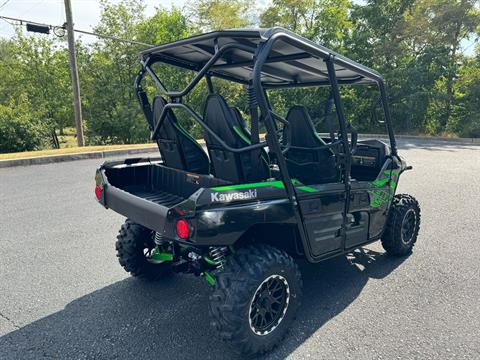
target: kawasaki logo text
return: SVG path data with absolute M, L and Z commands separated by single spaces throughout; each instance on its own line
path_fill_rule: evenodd
M 245 192 L 224 193 L 220 193 L 216 192 L 215 193 L 211 193 L 211 201 L 214 202 L 228 202 L 236 200 L 248 200 L 252 199 L 257 198 L 257 191 L 256 189 L 254 190 L 249 190 Z

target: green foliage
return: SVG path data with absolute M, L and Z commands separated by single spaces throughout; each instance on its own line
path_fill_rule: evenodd
M 207 31 L 223 29 L 240 28 L 252 25 L 251 12 L 254 2 L 253 0 L 195 0 L 190 8 L 190 13 L 194 21 L 194 25 L 201 31 Z
M 466 56 L 463 51 L 466 41 L 477 41 L 480 28 L 480 13 L 477 0 L 369 0 L 360 2 L 349 0 L 271 0 L 261 11 L 252 0 L 195 0 L 183 9 L 158 7 L 152 16 L 144 16 L 144 0 L 123 0 L 115 3 L 101 0 L 101 18 L 95 32 L 150 44 L 161 44 L 210 30 L 256 26 L 282 26 L 378 70 L 387 80 L 392 115 L 397 132 L 411 133 L 454 134 L 461 136 L 480 136 L 480 116 L 477 110 L 480 99 L 480 47 L 475 56 Z M 0 151 L 30 150 L 44 147 L 53 132 L 74 126 L 69 66 L 65 40 L 45 35 L 25 35 L 19 30 L 14 38 L 0 41 Z M 139 67 L 137 54 L 144 46 L 100 38 L 93 43 L 85 44 L 79 37 L 77 47 L 85 132 L 89 144 L 106 144 L 147 142 L 149 133 L 132 85 Z M 383 127 L 372 114 L 379 93 L 373 88 L 341 87 L 346 116 L 362 132 L 382 132 Z M 293 89 L 268 92 L 275 110 L 284 115 L 293 104 L 305 104 L 320 131 L 326 131 L 323 120 L 329 89 Z M 159 64 L 157 71 L 168 90 L 180 90 L 193 78 L 193 72 Z M 215 79 L 214 88 L 226 98 L 230 106 L 237 106 L 246 115 L 246 91 L 243 86 Z M 205 83 L 201 82 L 184 100 L 201 115 L 207 93 Z M 183 125 L 197 138 L 203 135 L 202 127 L 180 111 L 178 116 Z M 153 82 L 146 79 L 144 86 L 152 99 L 160 94 Z
M 269 7 L 260 15 L 261 25 L 266 27 L 281 26 L 300 34 L 314 41 L 320 42 L 324 45 L 338 50 L 343 43 L 343 40 L 352 29 L 352 23 L 348 15 L 352 5 L 351 0 L 273 0 Z
M 11 101 L 4 105 L 0 103 L 0 152 L 15 152 L 22 151 L 37 150 L 43 147 L 46 130 L 45 126 L 39 121 L 38 114 L 30 112 L 31 105 L 24 96 L 16 101 Z

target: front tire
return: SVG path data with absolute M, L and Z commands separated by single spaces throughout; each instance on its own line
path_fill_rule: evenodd
M 399 194 L 394 197 L 387 222 L 386 229 L 382 237 L 382 245 L 388 254 L 395 256 L 404 256 L 410 254 L 416 242 L 420 226 L 420 219 L 421 217 L 419 203 L 414 197 L 406 194 Z
M 167 261 L 160 263 L 154 263 L 149 261 L 147 256 L 155 247 L 154 236 L 154 232 L 128 219 L 127 219 L 121 228 L 117 237 L 116 247 L 118 260 L 121 266 L 134 277 L 140 277 L 151 280 L 155 280 L 168 275 L 172 272 L 171 267 L 171 262 Z
M 281 250 L 267 245 L 260 244 L 247 246 L 238 250 L 228 261 L 223 272 L 218 275 L 214 291 L 210 298 L 210 311 L 212 318 L 212 324 L 222 339 L 230 342 L 235 350 L 247 355 L 260 354 L 271 350 L 276 344 L 282 340 L 294 319 L 299 305 L 302 291 L 302 280 L 298 267 L 292 257 Z

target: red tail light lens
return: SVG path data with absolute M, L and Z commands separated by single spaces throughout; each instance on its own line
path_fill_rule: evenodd
M 95 190 L 95 194 L 97 199 L 100 200 L 101 200 L 102 195 L 103 191 L 102 187 L 98 185 L 96 185 Z
M 189 236 L 190 229 L 189 228 L 187 221 L 183 219 L 181 219 L 177 221 L 176 226 L 176 231 L 178 236 L 182 239 L 187 239 Z

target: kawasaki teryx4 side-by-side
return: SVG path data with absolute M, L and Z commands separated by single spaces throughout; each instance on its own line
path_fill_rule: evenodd
M 120 264 L 134 276 L 157 279 L 178 272 L 200 275 L 214 288 L 209 300 L 212 323 L 222 338 L 232 343 L 235 349 L 246 354 L 262 353 L 271 350 L 283 337 L 294 319 L 301 298 L 302 280 L 295 259 L 305 259 L 313 263 L 348 252 L 377 240 L 381 241 L 387 253 L 397 256 L 409 255 L 416 241 L 420 223 L 420 210 L 417 201 L 410 195 L 395 195 L 400 175 L 410 168 L 398 154 L 389 111 L 385 86 L 381 74 L 282 28 L 217 31 L 150 48 L 141 53 L 141 68 L 135 82 L 135 88 L 151 132 L 151 139 L 157 142 L 161 157 L 129 159 L 104 163 L 97 171 L 95 192 L 100 204 L 128 217 L 117 238 L 116 249 Z M 358 140 L 357 131 L 347 120 L 340 93 L 341 85 L 371 85 L 378 91 L 389 144 L 376 140 Z M 273 110 L 268 97 L 277 90 L 294 87 L 328 87 L 330 92 L 325 119 L 330 134 L 323 137 L 317 132 L 305 107 L 300 104 L 291 107 L 284 117 Z M 214 77 L 244 85 L 247 101 L 244 113 L 232 107 L 216 91 Z M 160 64 L 193 71 L 192 79 L 184 89 L 167 89 L 154 65 Z M 208 90 L 202 115 L 185 103 L 187 95 L 204 79 Z M 180 124 L 179 115 L 182 111 L 204 130 L 204 148 Z M 162 95 L 148 96 L 142 83 L 147 73 Z M 244 120 L 245 114 L 249 116 L 249 127 Z

